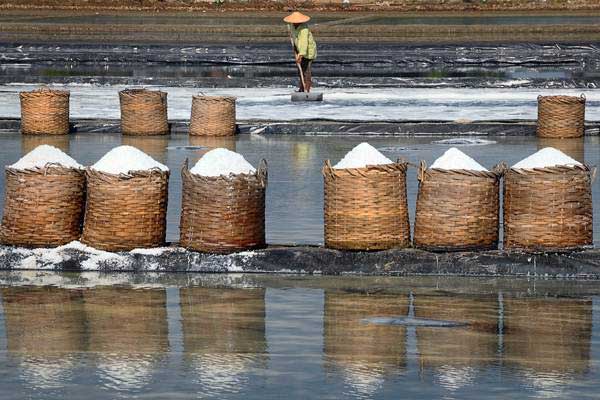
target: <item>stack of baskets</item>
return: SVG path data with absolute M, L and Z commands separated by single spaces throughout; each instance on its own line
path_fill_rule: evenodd
M 575 138 L 584 136 L 585 110 L 585 106 L 586 100 L 583 94 L 579 97 L 573 96 L 538 96 L 538 110 L 537 133 L 538 137 L 551 138 Z
M 349 250 L 380 250 L 398 247 L 406 247 L 410 245 L 410 226 L 407 202 L 406 183 L 407 162 L 400 162 L 389 164 L 368 166 L 363 168 L 334 169 L 327 160 L 322 171 L 324 178 L 324 211 L 325 245 L 330 248 Z
M 236 129 L 236 97 L 208 96 L 201 96 L 193 96 L 190 123 L 189 134 L 197 136 L 231 136 L 235 135 Z
M 267 168 L 266 161 L 262 160 L 256 172 L 251 174 L 242 174 L 212 177 L 196 175 L 189 172 L 187 160 L 182 170 L 183 186 L 180 231 L 180 242 L 183 247 L 199 251 L 217 253 L 227 253 L 265 247 L 265 195 L 267 183 Z
M 167 116 L 167 93 L 160 91 L 152 91 L 144 89 L 128 89 L 119 92 L 121 112 L 121 132 L 125 135 L 164 135 L 169 133 L 169 128 Z
M 21 113 L 21 133 L 26 134 L 36 134 L 65 135 L 69 133 L 69 99 L 70 95 L 69 91 L 53 90 L 46 88 L 42 88 L 34 91 L 20 93 Z
M 425 162 L 421 162 L 418 176 L 419 188 L 417 200 L 414 238 L 415 246 L 421 248 L 433 251 L 452 251 L 493 249 L 497 247 L 499 234 L 499 184 L 502 173 L 497 170 L 487 171 L 427 169 Z

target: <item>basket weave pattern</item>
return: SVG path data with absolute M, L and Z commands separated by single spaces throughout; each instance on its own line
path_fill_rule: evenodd
M 593 243 L 593 218 L 591 184 L 593 175 L 587 166 L 558 166 L 531 170 L 511 169 L 506 172 L 504 183 L 504 247 L 508 249 L 513 248 L 520 248 L 534 250 L 559 250 L 576 248 Z
M 129 89 L 119 92 L 121 112 L 121 132 L 125 135 L 163 135 L 169 133 L 169 128 L 167 116 L 167 92 L 153 91 L 142 89 Z
M 21 113 L 21 133 L 26 134 L 40 134 L 65 135 L 69 133 L 69 99 L 70 95 L 69 91 L 51 90 L 43 87 L 42 89 L 20 93 Z
M 410 246 L 410 227 L 407 202 L 406 185 L 407 162 L 382 165 L 368 166 L 364 168 L 334 169 L 327 160 L 323 169 L 324 183 L 324 213 L 325 245 L 331 248 L 353 250 L 378 250 Z
M 235 135 L 236 129 L 236 97 L 204 96 L 193 96 L 189 133 L 190 135 L 207 136 L 231 136 Z
M 419 187 L 416 210 L 414 238 L 415 246 L 429 250 L 440 251 L 480 250 L 497 248 L 499 233 L 499 188 L 500 174 L 495 172 L 458 170 L 427 169 L 422 161 L 419 172 Z
M 125 175 L 116 175 L 99 172 L 88 168 L 86 172 L 88 188 L 83 231 L 82 242 L 96 248 L 108 251 L 125 251 L 141 247 L 155 247 L 163 245 L 165 241 L 166 229 L 167 196 L 169 172 L 160 170 L 138 171 Z
M 26 170 L 18 170 L 6 167 L 6 179 L 4 213 L 2 218 L 1 239 L 4 244 L 33 247 L 50 246 L 58 246 L 79 239 L 85 202 L 85 178 L 84 171 L 49 164 L 45 167 Z
M 537 133 L 537 137 L 558 138 L 564 138 L 583 137 L 585 128 L 585 106 L 586 100 L 583 95 L 579 97 L 573 96 L 538 96 L 538 110 Z
M 263 159 L 256 173 L 214 177 L 207 177 L 191 174 L 188 169 L 187 162 L 182 171 L 183 184 L 182 205 L 180 228 L 180 242 L 183 247 L 199 251 L 215 253 L 228 253 L 263 247 L 265 246 L 265 195 L 267 183 L 267 172 L 266 163 Z

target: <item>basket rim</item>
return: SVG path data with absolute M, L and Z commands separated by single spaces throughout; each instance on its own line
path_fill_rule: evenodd
M 146 94 L 154 94 L 154 93 L 162 95 L 163 94 L 168 94 L 167 92 L 159 90 L 153 90 L 142 88 L 129 88 L 119 91 L 119 95 L 128 95 L 133 96 L 131 95 Z
M 79 168 L 73 167 L 67 167 L 62 165 L 58 163 L 47 163 L 42 167 L 37 167 L 21 169 L 22 168 L 14 168 L 10 166 L 6 166 L 5 169 L 8 173 L 9 172 L 16 174 L 20 173 L 37 174 L 42 174 L 46 175 L 50 172 L 61 172 L 63 173 L 68 172 L 72 172 L 76 173 L 81 174 L 85 173 L 86 167 Z
M 222 95 L 224 96 L 218 95 L 207 95 L 200 94 L 196 95 L 193 95 L 192 98 L 193 100 L 196 99 L 207 101 L 236 101 L 238 97 L 234 96 L 230 96 Z
M 236 174 L 230 173 L 229 175 L 209 176 L 204 176 L 191 173 L 189 167 L 189 160 L 187 157 L 181 169 L 182 175 L 196 181 L 207 182 L 216 182 L 220 181 L 227 182 L 231 182 L 235 180 L 253 178 L 259 178 L 265 185 L 268 172 L 268 164 L 265 158 L 260 160 L 259 164 L 254 173 L 244 173 Z
M 155 167 L 151 169 L 147 170 L 131 170 L 127 173 L 114 174 L 96 170 L 91 166 L 85 167 L 85 173 L 94 176 L 107 179 L 129 179 L 141 177 L 148 177 L 156 175 L 169 177 L 170 173 L 170 169 L 165 171 Z
M 586 103 L 586 97 L 584 93 L 582 93 L 578 96 L 570 95 L 538 95 L 538 101 L 555 102 L 559 102 Z
M 40 88 L 29 91 L 23 91 L 19 92 L 20 97 L 36 96 L 43 95 L 47 96 L 70 97 L 70 91 L 66 90 L 55 89 L 45 88 Z
M 351 168 L 337 169 L 332 166 L 330 160 L 326 159 L 322 171 L 323 175 L 340 176 L 362 176 L 374 172 L 385 172 L 400 171 L 406 172 L 409 162 L 403 159 L 389 164 L 383 164 L 369 165 L 359 168 Z
M 597 168 L 595 166 L 586 164 L 582 164 L 580 165 L 558 165 L 549 167 L 537 168 L 533 168 L 529 169 L 509 167 L 506 172 L 506 173 L 510 172 L 521 175 L 549 174 L 565 172 L 573 172 L 578 170 L 584 172 L 588 172 L 593 171 Z

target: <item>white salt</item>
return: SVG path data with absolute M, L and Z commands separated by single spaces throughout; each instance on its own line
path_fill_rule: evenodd
M 363 168 L 369 165 L 373 165 L 392 164 L 393 162 L 368 143 L 364 142 L 355 147 L 344 156 L 333 168 L 337 169 L 358 168 Z
M 190 171 L 190 173 L 197 175 L 213 177 L 224 175 L 224 176 L 241 174 L 250 174 L 256 171 L 254 167 L 249 163 L 245 159 L 242 155 L 224 148 L 217 148 L 206 153 L 195 165 Z
M 527 169 L 542 168 L 556 166 L 573 166 L 582 165 L 581 163 L 565 154 L 559 150 L 551 147 L 546 147 L 513 165 L 512 168 L 519 169 Z
M 45 145 L 40 145 L 13 164 L 8 167 L 19 170 L 38 168 L 42 168 L 49 164 L 58 164 L 64 167 L 78 169 L 84 168 L 79 163 L 56 147 Z
M 133 171 L 146 171 L 156 168 L 165 171 L 169 171 L 168 167 L 158 162 L 145 153 L 134 147 L 130 146 L 120 146 L 112 149 L 90 168 L 94 170 L 101 172 L 113 174 L 126 174 Z
M 461 170 L 484 171 L 488 171 L 488 170 L 466 154 L 454 147 L 448 150 L 440 157 L 434 161 L 430 168 L 446 170 Z

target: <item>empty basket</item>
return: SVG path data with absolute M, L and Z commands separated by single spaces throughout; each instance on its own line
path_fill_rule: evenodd
M 88 189 L 83 231 L 82 242 L 96 248 L 108 251 L 125 251 L 137 248 L 144 248 L 162 246 L 165 242 L 166 228 L 167 196 L 169 172 L 156 169 L 145 171 L 138 171 L 127 174 L 116 175 L 101 172 L 88 168 L 86 172 Z
M 235 135 L 236 129 L 236 97 L 206 96 L 193 96 L 189 133 L 190 135 L 207 136 L 230 136 Z
M 26 134 L 40 134 L 65 135 L 69 133 L 69 99 L 70 95 L 69 91 L 53 90 L 46 88 L 42 88 L 34 91 L 20 93 L 21 113 L 21 133 Z
M 564 138 L 583 137 L 585 128 L 585 106 L 586 100 L 583 94 L 579 97 L 573 96 L 538 96 L 538 110 L 537 133 L 538 137 L 559 138 Z
M 406 177 L 407 163 L 401 162 L 392 164 L 368 166 L 364 168 L 334 169 L 327 160 L 322 171 L 324 178 L 324 213 L 325 245 L 331 248 L 351 250 L 380 250 L 398 247 L 406 247 L 410 245 L 410 227 L 407 203 L 406 186 Z
M 129 89 L 119 92 L 121 112 L 121 132 L 125 135 L 163 135 L 169 133 L 169 128 L 167 116 L 167 93 L 160 91 L 153 91 L 142 89 Z

